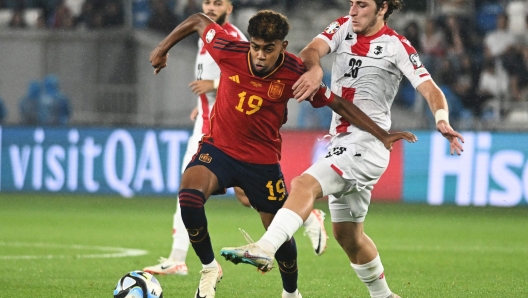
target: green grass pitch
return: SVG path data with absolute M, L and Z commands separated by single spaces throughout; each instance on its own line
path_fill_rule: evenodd
M 127 272 L 155 264 L 160 256 L 168 256 L 172 244 L 171 232 L 175 200 L 171 198 L 139 198 L 127 199 L 110 196 L 23 195 L 2 193 L 0 197 L 0 297 L 98 297 L 110 297 L 117 280 Z M 528 208 L 489 208 L 392 204 L 372 204 L 366 222 L 366 231 L 378 246 L 389 285 L 394 292 L 404 297 L 528 297 Z M 243 207 L 234 199 L 212 199 L 205 204 L 215 253 L 224 271 L 224 278 L 217 288 L 217 298 L 280 297 L 281 289 L 280 275 L 277 269 L 265 274 L 259 274 L 253 266 L 235 265 L 218 256 L 221 247 L 242 245 L 246 243 L 237 228 L 243 228 L 256 240 L 264 233 L 255 210 Z M 299 288 L 304 297 L 369 297 L 368 292 L 353 272 L 345 255 L 331 235 L 326 253 L 319 257 L 314 256 L 308 239 L 302 235 L 302 228 L 296 235 L 299 254 Z M 188 255 L 189 276 L 159 276 L 165 297 L 192 297 L 198 284 L 200 264 L 192 249 Z M 149 252 L 143 255 L 118 257 L 114 255 L 123 252 L 115 248 L 130 248 Z M 317 202 L 316 207 L 328 211 L 326 202 Z M 331 233 L 331 223 L 327 215 L 326 228 Z

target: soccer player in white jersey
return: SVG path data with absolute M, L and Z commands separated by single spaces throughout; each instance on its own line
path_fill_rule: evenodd
M 391 124 L 390 109 L 403 75 L 407 77 L 416 89 L 423 95 L 436 119 L 437 130 L 449 141 L 451 154 L 464 151 L 459 141 L 463 141 L 462 136 L 451 128 L 448 119 L 448 107 L 444 96 L 420 61 L 417 53 L 408 40 L 388 27 L 386 23 L 393 11 L 402 7 L 401 0 L 350 0 L 349 14 L 334 21 L 299 54 L 308 71 L 294 84 L 294 94 L 298 101 L 309 99 L 318 88 L 323 76 L 320 58 L 330 53 L 336 53 L 333 65 L 331 89 L 334 93 L 353 102 L 381 127 L 389 131 Z M 367 287 L 371 296 L 380 298 L 399 297 L 390 290 L 385 279 L 384 270 L 375 244 L 364 232 L 364 221 L 370 203 L 371 191 L 389 163 L 389 151 L 370 134 L 351 125 L 334 112 L 330 132 L 332 136 L 328 154 L 313 165 L 300 176 L 292 179 L 290 195 L 283 207 L 279 210 L 264 236 L 257 242 L 237 248 L 224 248 L 220 253 L 232 261 L 246 263 L 246 258 L 251 258 L 262 271 L 271 269 L 277 248 L 290 238 L 306 218 L 312 207 L 315 199 L 328 195 L 334 235 L 348 257 L 352 268 Z
M 216 91 L 220 78 L 220 69 L 211 56 L 204 48 L 202 39 L 198 40 L 198 51 L 195 66 L 195 81 L 191 82 L 189 86 L 194 93 L 198 95 L 197 106 L 191 113 L 190 118 L 195 122 L 192 134 L 188 141 L 187 149 L 182 162 L 182 173 L 198 149 L 198 145 L 203 135 L 209 133 L 209 119 L 211 111 L 216 99 Z M 144 271 L 154 274 L 168 274 L 187 275 L 188 269 L 185 262 L 190 243 L 189 237 L 181 216 L 180 206 L 178 199 L 176 211 L 174 215 L 172 232 L 173 240 L 172 248 L 169 258 L 160 258 L 159 264 L 143 268 Z M 243 33 L 227 20 L 233 9 L 232 0 L 204 0 L 202 4 L 203 12 L 214 21 L 221 25 L 230 34 L 242 40 L 247 40 Z M 305 234 L 310 238 L 315 254 L 320 256 L 325 250 L 328 236 L 324 227 L 325 213 L 318 209 L 313 209 L 304 224 Z M 249 201 L 242 189 L 235 187 L 235 194 L 240 202 L 245 206 L 250 207 Z

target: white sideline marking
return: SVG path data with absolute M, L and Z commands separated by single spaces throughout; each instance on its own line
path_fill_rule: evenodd
M 5 255 L 4 256 L 0 255 L 0 259 L 4 260 L 31 259 L 55 259 L 78 258 L 113 258 L 137 256 L 145 255 L 149 251 L 138 249 L 115 247 L 92 246 L 80 245 L 68 245 L 58 244 L 36 243 L 6 242 L 0 241 L 0 246 L 19 247 L 57 248 L 66 248 L 80 250 L 92 250 L 101 251 L 107 253 L 88 254 L 66 255 L 54 255 L 50 254 L 44 255 L 13 255 L 9 256 Z

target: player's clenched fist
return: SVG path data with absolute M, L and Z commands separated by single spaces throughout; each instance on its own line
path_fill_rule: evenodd
M 158 74 L 161 70 L 163 68 L 167 66 L 167 62 L 169 54 L 161 49 L 158 45 L 151 53 L 150 55 L 150 59 L 151 65 L 155 68 L 154 73 L 154 74 Z

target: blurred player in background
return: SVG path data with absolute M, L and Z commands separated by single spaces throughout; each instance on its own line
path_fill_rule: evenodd
M 319 160 L 301 176 L 293 179 L 289 198 L 278 212 L 264 235 L 259 241 L 242 247 L 222 249 L 221 254 L 234 262 L 248 263 L 263 269 L 271 268 L 274 255 L 282 244 L 290 239 L 311 210 L 315 199 L 328 195 L 334 235 L 348 257 L 351 265 L 360 279 L 367 287 L 371 296 L 380 298 L 399 297 L 390 290 L 384 277 L 384 269 L 374 242 L 364 232 L 364 221 L 370 203 L 371 191 L 388 165 L 390 152 L 369 133 L 362 130 L 334 112 L 330 133 L 333 137 L 326 157 Z M 386 21 L 394 10 L 402 8 L 401 0 L 350 0 L 349 15 L 335 20 L 302 51 L 300 56 L 308 71 L 294 84 L 294 95 L 299 101 L 311 98 L 319 88 L 323 75 L 320 58 L 330 53 L 336 53 L 332 73 L 332 92 L 352 102 L 385 130 L 389 130 L 391 125 L 390 108 L 397 92 L 402 75 L 406 76 L 417 90 L 423 95 L 436 119 L 436 128 L 449 140 L 451 153 L 461 154 L 462 147 L 458 140 L 463 141 L 462 136 L 451 128 L 448 119 L 448 106 L 444 96 L 420 61 L 415 50 L 407 39 L 386 26 Z
M 152 52 L 150 58 L 156 74 L 166 66 L 168 51 L 181 40 L 195 32 L 204 40 L 204 46 L 218 64 L 222 72 L 216 101 L 211 114 L 211 131 L 203 137 L 198 150 L 183 174 L 179 195 L 182 217 L 188 232 L 192 246 L 202 263 L 201 277 L 196 297 L 215 297 L 216 283 L 222 278 L 222 272 L 214 256 L 204 206 L 210 195 L 222 193 L 229 187 L 238 186 L 244 190 L 252 206 L 259 212 L 263 224 L 266 229 L 276 213 L 286 201 L 287 195 L 279 163 L 281 142 L 279 130 L 284 121 L 288 99 L 293 97 L 292 86 L 305 70 L 301 60 L 284 50 L 288 43 L 285 38 L 289 30 L 289 23 L 283 15 L 270 11 L 262 11 L 250 19 L 248 29 L 250 42 L 244 42 L 230 35 L 204 14 L 196 14 L 189 17 L 164 39 Z M 328 106 L 337 111 L 350 122 L 367 130 L 380 139 L 387 148 L 391 148 L 393 143 L 402 138 L 414 142 L 415 136 L 409 133 L 389 134 L 378 126 L 355 106 L 323 87 L 315 94 L 311 102 L 314 107 Z M 301 297 L 297 287 L 297 253 L 294 237 L 282 243 L 276 254 L 283 285 L 282 297 Z
M 193 132 L 189 139 L 182 165 L 182 173 L 197 151 L 199 142 L 204 135 L 209 133 L 210 125 L 210 116 L 215 100 L 220 78 L 220 68 L 204 47 L 203 41 L 199 38 L 198 45 L 198 52 L 195 65 L 195 81 L 191 82 L 189 86 L 194 93 L 198 95 L 197 106 L 191 113 L 190 118 L 195 122 Z M 160 263 L 143 269 L 144 271 L 154 274 L 170 274 L 187 275 L 188 269 L 185 262 L 190 243 L 188 234 L 182 221 L 179 199 L 173 221 L 173 244 L 169 258 L 160 258 Z M 220 25 L 229 34 L 240 40 L 247 41 L 243 33 L 227 20 L 233 9 L 232 0 L 203 0 L 202 5 L 203 11 L 207 16 Z M 325 250 L 328 237 L 324 227 L 324 220 L 325 214 L 322 210 L 314 209 L 304 223 L 305 233 L 310 239 L 316 255 L 321 255 Z M 235 195 L 244 206 L 251 207 L 249 201 L 242 189 L 235 187 Z

